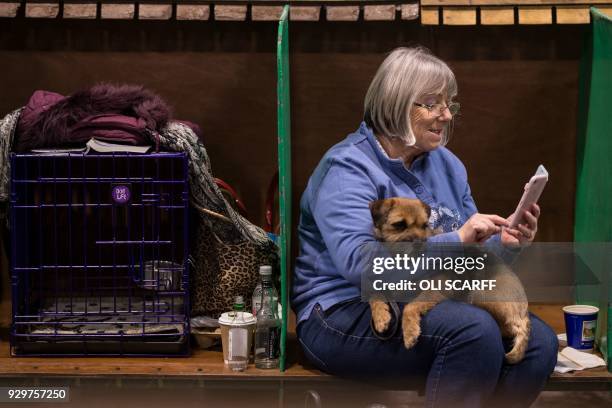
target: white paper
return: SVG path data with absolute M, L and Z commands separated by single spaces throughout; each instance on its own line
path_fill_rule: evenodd
M 91 150 L 102 153 L 117 152 L 126 152 L 143 154 L 147 152 L 152 146 L 143 146 L 123 144 L 105 142 L 94 138 L 93 138 L 88 141 L 86 145 L 88 149 L 87 152 Z
M 580 371 L 585 369 L 597 367 L 606 365 L 605 361 L 600 357 L 594 354 L 579 351 L 571 347 L 565 347 L 562 351 L 558 353 L 558 359 L 554 370 L 555 372 L 564 373 L 572 371 Z

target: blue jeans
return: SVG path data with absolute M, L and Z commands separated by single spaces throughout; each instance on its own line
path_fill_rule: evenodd
M 370 380 L 388 378 L 396 379 L 426 378 L 426 399 L 428 407 L 529 406 L 537 397 L 555 366 L 558 348 L 557 336 L 545 323 L 531 314 L 531 333 L 527 352 L 523 360 L 515 365 L 507 365 L 504 360 L 504 354 L 511 344 L 501 337 L 498 325 L 486 311 L 468 304 L 447 300 L 437 305 L 421 319 L 421 335 L 416 345 L 409 350 L 404 347 L 400 329 L 389 340 L 381 340 L 374 335 L 370 325 L 371 315 L 369 304 L 356 299 L 340 303 L 325 311 L 317 304 L 308 319 L 300 323 L 297 328 L 298 337 L 308 358 L 318 369 L 331 374 L 346 377 L 359 377 Z

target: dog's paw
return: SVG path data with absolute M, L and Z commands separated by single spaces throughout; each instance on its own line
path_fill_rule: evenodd
M 405 348 L 408 349 L 412 348 L 417 342 L 420 333 L 415 333 L 404 329 L 403 332 L 403 337 Z
M 374 325 L 374 329 L 379 333 L 384 333 L 389 327 L 392 317 L 390 312 L 389 305 L 383 302 L 375 302 L 372 306 L 372 320 Z
M 408 349 L 412 348 L 417 342 L 420 335 L 420 320 L 419 315 L 411 316 L 404 314 L 402 322 L 402 329 L 404 345 Z

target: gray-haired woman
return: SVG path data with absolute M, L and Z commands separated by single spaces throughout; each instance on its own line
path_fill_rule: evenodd
M 368 304 L 360 301 L 361 272 L 359 251 L 363 246 L 375 241 L 369 203 L 379 199 L 399 196 L 420 199 L 431 207 L 430 227 L 440 229 L 444 232 L 430 238 L 430 242 L 457 243 L 487 242 L 508 244 L 531 242 L 535 236 L 540 211 L 536 204 L 524 214 L 524 223 L 512 230 L 504 217 L 478 213 L 468 185 L 466 171 L 461 161 L 445 147 L 453 117 L 460 107 L 455 101 L 457 86 L 454 74 L 446 64 L 421 47 L 396 49 L 383 61 L 366 94 L 364 120 L 359 129 L 327 152 L 315 170 L 302 197 L 299 230 L 300 254 L 296 263 L 293 283 L 292 304 L 298 319 L 298 337 L 310 361 L 321 370 L 337 375 L 375 378 L 391 376 L 397 378 L 426 377 L 427 406 L 490 406 L 494 398 L 496 405 L 527 406 L 536 398 L 556 363 L 557 339 L 552 330 L 537 317 L 531 315 L 531 333 L 526 357 L 516 365 L 504 364 L 504 352 L 510 345 L 501 335 L 497 324 L 487 312 L 468 304 L 452 301 L 441 302 L 422 318 L 420 339 L 412 349 L 404 348 L 400 331 L 383 341 L 370 329 L 371 312 Z

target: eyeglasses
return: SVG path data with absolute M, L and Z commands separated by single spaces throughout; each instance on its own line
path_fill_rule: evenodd
M 444 110 L 448 108 L 449 112 L 454 116 L 459 112 L 460 108 L 460 103 L 454 102 L 448 105 L 449 106 L 437 103 L 431 105 L 414 102 L 414 105 L 417 106 L 422 107 L 426 109 L 431 113 L 436 116 L 440 116 L 443 114 Z

